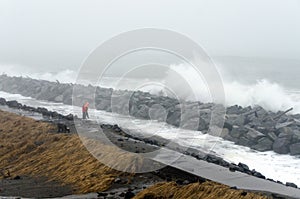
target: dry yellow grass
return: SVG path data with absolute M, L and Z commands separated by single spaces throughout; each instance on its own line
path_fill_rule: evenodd
M 77 135 L 56 134 L 48 132 L 55 132 L 56 130 L 53 125 L 43 122 L 39 122 L 29 118 L 18 116 L 14 114 L 0 111 L 0 169 L 8 168 L 12 176 L 19 175 L 37 176 L 46 177 L 50 180 L 55 180 L 67 185 L 73 185 L 76 190 L 75 193 L 85 193 L 99 191 L 103 191 L 109 188 L 116 177 L 123 174 L 120 172 L 112 169 L 102 164 L 88 152 Z
M 262 194 L 246 192 L 241 190 L 234 190 L 227 186 L 213 182 L 208 182 L 208 181 L 201 184 L 199 183 L 195 183 L 183 186 L 178 185 L 174 182 L 165 182 L 159 183 L 142 191 L 135 196 L 134 199 L 168 199 L 172 198 L 179 199 L 242 199 L 268 199 L 269 197 L 261 195 Z

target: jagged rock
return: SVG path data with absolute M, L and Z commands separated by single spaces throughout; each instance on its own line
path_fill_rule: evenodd
M 287 122 L 276 124 L 275 128 L 278 129 L 285 127 L 287 127 L 293 124 L 294 122 L 295 121 L 291 121 Z
M 238 139 L 235 143 L 239 145 L 246 146 L 250 147 L 256 143 L 251 140 L 249 140 L 249 139 L 245 137 L 242 137 Z
M 291 145 L 290 144 L 289 150 L 290 148 L 290 154 L 293 155 L 299 155 L 300 153 L 300 143 L 296 143 Z
M 6 105 L 6 100 L 4 98 L 0 98 L 0 105 Z
M 293 129 L 292 142 L 293 143 L 295 143 L 300 142 L 300 133 L 299 129 L 295 129 L 294 131 Z
M 179 127 L 181 118 L 181 113 L 178 109 L 178 111 L 172 111 L 168 112 L 167 119 L 167 123 L 171 124 L 177 127 Z
M 293 187 L 293 188 L 297 188 L 299 187 L 295 184 L 290 182 L 286 182 L 286 186 Z
M 248 130 L 243 127 L 235 126 L 233 126 L 232 129 L 229 134 L 231 136 L 234 138 L 238 138 L 245 134 L 247 131 Z
M 242 126 L 246 123 L 245 122 L 246 117 L 242 115 L 237 115 L 235 116 L 228 116 L 228 117 L 226 121 L 228 123 L 233 126 L 235 125 L 236 126 Z
M 210 124 L 206 123 L 206 121 L 201 117 L 200 116 L 199 121 L 198 130 L 201 131 L 209 129 L 208 128 L 208 125 Z
M 266 137 L 262 137 L 264 138 L 259 139 L 257 144 L 253 146 L 253 149 L 264 152 L 265 151 L 267 151 L 272 150 L 273 142 L 273 141 Z
M 273 144 L 272 149 L 276 152 L 280 154 L 288 154 L 289 152 L 289 148 L 288 146 L 290 145 L 291 139 L 290 139 L 287 137 L 278 137 Z
M 274 132 L 270 132 L 267 134 L 269 138 L 273 141 L 275 141 L 277 138 L 276 134 Z
M 135 115 L 134 116 L 146 119 L 149 119 L 149 107 L 145 105 L 141 105 L 139 109 Z
M 253 176 L 260 178 L 265 179 L 265 176 L 261 174 L 261 173 L 254 170 L 251 171 L 251 172 Z
M 249 140 L 254 141 L 256 141 L 263 137 L 265 137 L 265 135 L 258 131 L 254 129 L 250 128 L 247 129 L 249 130 L 246 135 L 246 136 Z
M 284 128 L 280 128 L 277 132 L 278 132 L 278 138 L 282 138 L 285 137 L 289 139 L 292 139 L 293 135 L 293 130 L 289 127 L 282 127 Z
M 19 103 L 15 100 L 11 100 L 13 101 L 8 101 L 6 102 L 7 106 L 14 108 L 21 108 L 22 106 L 23 105 Z
M 249 170 L 249 168 L 246 164 L 240 163 L 237 165 L 245 170 Z
M 227 114 L 240 114 L 241 112 L 242 107 L 241 107 L 237 105 L 233 105 L 235 106 L 228 107 L 226 111 Z

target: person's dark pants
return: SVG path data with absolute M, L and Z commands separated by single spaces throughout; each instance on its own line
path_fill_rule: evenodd
M 83 112 L 83 119 L 86 119 L 87 115 L 87 113 L 85 112 Z

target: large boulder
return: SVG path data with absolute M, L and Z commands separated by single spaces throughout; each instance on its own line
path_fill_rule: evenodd
M 293 133 L 293 129 L 289 127 L 286 126 L 278 129 L 277 129 L 275 133 L 277 133 L 278 137 L 284 137 L 289 136 L 287 137 L 292 137 Z
M 287 137 L 278 137 L 273 144 L 272 148 L 273 148 L 274 151 L 280 154 L 288 154 L 290 149 L 289 150 L 289 146 L 291 143 L 291 139 Z
M 255 142 L 245 137 L 242 137 L 238 139 L 235 143 L 239 145 L 246 146 L 250 147 L 255 144 Z
M 7 106 L 8 106 L 12 108 L 21 108 L 22 106 L 23 105 L 19 103 L 15 100 L 11 100 L 13 101 L 8 101 L 6 102 Z
M 300 133 L 299 129 L 295 129 L 293 130 L 292 141 L 293 143 L 297 143 L 300 142 Z
M 298 143 L 297 143 L 290 145 L 289 150 L 290 148 L 290 154 L 293 155 L 300 155 L 300 142 Z
M 229 114 L 240 114 L 242 109 L 243 108 L 237 105 L 233 105 L 235 106 L 231 106 L 226 109 L 226 113 Z
M 229 115 L 226 121 L 228 123 L 233 126 L 235 125 L 238 126 L 242 126 L 246 123 L 245 122 L 246 117 L 242 115 L 236 115 L 232 116 L 234 115 Z
M 232 129 L 229 134 L 230 134 L 230 136 L 234 138 L 238 138 L 245 134 L 247 131 L 247 129 L 243 127 L 237 126 L 233 126 Z
M 181 114 L 180 110 L 175 110 L 177 111 L 169 111 L 167 117 L 167 123 L 175 126 L 178 127 L 180 126 L 181 118 Z
M 199 121 L 198 130 L 201 131 L 208 130 L 208 128 L 209 124 L 207 123 L 206 122 L 201 116 L 199 119 Z
M 257 141 L 261 138 L 265 137 L 266 136 L 262 133 L 254 129 L 250 128 L 248 128 L 248 132 L 247 132 L 246 136 L 249 140 L 256 141 Z
M 0 98 L 0 105 L 6 105 L 6 100 L 4 98 Z
M 261 152 L 272 150 L 273 142 L 273 141 L 266 137 L 262 137 L 264 138 L 259 139 L 256 145 L 255 144 L 252 148 L 259 151 L 263 151 Z
M 275 141 L 277 139 L 277 135 L 273 132 L 270 132 L 267 134 L 269 138 L 273 141 Z
M 145 119 L 149 119 L 149 107 L 146 105 L 140 105 L 139 109 L 136 114 L 135 116 L 138 117 Z

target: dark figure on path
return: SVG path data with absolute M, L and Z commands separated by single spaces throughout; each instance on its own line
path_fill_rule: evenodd
M 82 107 L 82 111 L 83 119 L 85 119 L 89 118 L 88 112 L 88 108 L 89 104 L 87 101 Z

